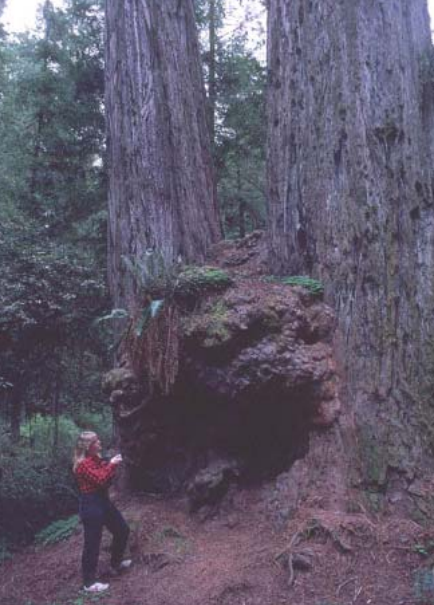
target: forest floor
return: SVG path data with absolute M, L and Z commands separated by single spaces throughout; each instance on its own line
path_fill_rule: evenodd
M 434 588 L 433 563 L 434 531 L 428 531 L 413 521 L 396 518 L 379 519 L 361 512 L 350 514 L 332 514 L 317 508 L 299 510 L 295 517 L 278 527 L 267 512 L 263 488 L 239 490 L 228 496 L 220 511 L 208 518 L 189 514 L 183 499 L 164 500 L 143 496 L 120 500 L 118 504 L 131 526 L 130 548 L 134 563 L 132 569 L 120 576 L 109 579 L 110 589 L 106 594 L 90 597 L 81 593 L 79 567 L 82 543 L 81 527 L 66 541 L 50 547 L 26 548 L 0 567 L 0 605 L 84 605 L 96 603 L 103 605 L 434 605 Z M 100 563 L 101 579 L 108 575 L 109 538 L 106 534 L 101 552 Z

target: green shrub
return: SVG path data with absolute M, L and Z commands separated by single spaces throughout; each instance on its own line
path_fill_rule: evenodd
M 41 454 L 45 457 L 47 450 L 55 447 L 55 440 L 56 424 L 53 417 L 39 414 L 38 413 L 21 426 L 20 432 L 22 440 L 21 447 L 24 445 L 31 447 L 33 454 Z M 79 430 L 76 423 L 72 419 L 67 416 L 62 415 L 57 418 L 57 453 L 61 456 L 67 452 L 67 455 L 70 459 L 72 450 Z
M 20 542 L 29 542 L 41 528 L 61 517 L 72 514 L 77 508 L 77 496 L 76 485 L 72 470 L 72 453 L 78 434 L 84 430 L 92 430 L 98 433 L 104 444 L 109 445 L 112 437 L 112 421 L 110 411 L 108 407 L 103 413 L 77 411 L 74 418 L 64 415 L 59 416 L 57 422 L 57 439 L 55 439 L 56 425 L 52 417 L 38 414 L 21 425 L 21 438 L 19 443 L 12 443 L 9 435 L 0 421 L 0 467 L 2 471 L 2 478 L 0 482 L 0 533 L 11 541 Z M 53 531 L 58 529 L 60 535 L 66 530 L 65 519 L 57 526 L 53 526 Z
M 0 520 L 0 533 L 10 540 L 19 542 L 31 540 L 35 532 L 51 521 L 63 515 L 70 514 L 76 509 L 77 501 L 75 482 L 71 468 L 72 449 L 77 435 L 80 430 L 70 418 L 62 416 L 58 419 L 58 445 L 54 449 L 54 429 L 53 422 L 49 417 L 37 416 L 33 420 L 25 423 L 22 428 L 22 438 L 18 444 L 12 443 L 5 432 L 0 431 L 0 467 L 2 471 L 2 479 L 0 483 L 0 506 L 2 513 Z
M 66 539 L 71 536 L 77 527 L 79 522 L 78 514 L 73 516 L 55 521 L 44 528 L 35 535 L 35 542 L 40 545 L 46 546 L 54 544 Z

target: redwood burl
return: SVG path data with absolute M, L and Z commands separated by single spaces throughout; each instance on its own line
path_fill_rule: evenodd
M 116 306 L 134 303 L 135 293 L 133 279 L 121 257 L 125 256 L 139 263 L 148 248 L 159 250 L 169 264 L 180 256 L 185 262 L 202 261 L 209 246 L 220 238 L 213 182 L 213 172 L 206 116 L 206 105 L 192 0 L 130 0 L 126 2 L 106 0 L 106 103 L 108 138 L 109 187 L 109 279 Z
M 334 362 L 332 344 L 335 322 L 330 308 L 308 291 L 268 280 L 259 275 L 244 277 L 240 273 L 246 266 L 237 264 L 232 281 L 223 292 L 206 290 L 197 295 L 192 306 L 180 308 L 179 331 L 179 371 L 169 393 L 147 387 L 146 373 L 139 375 L 131 369 L 131 357 L 126 350 L 122 365 L 105 376 L 104 389 L 109 393 L 127 467 L 129 484 L 133 488 L 166 491 L 188 486 L 193 508 L 212 497 L 215 487 L 217 496 L 222 495 L 232 480 L 248 483 L 266 482 L 301 460 L 315 466 L 315 471 L 309 478 L 309 486 L 317 485 L 324 473 L 324 465 L 336 468 L 335 447 L 331 453 L 321 451 L 321 459 L 316 458 L 319 443 L 332 440 L 340 410 L 339 381 Z M 306 495 L 307 489 L 297 470 L 293 479 L 299 487 L 296 500 Z M 229 259 L 238 259 L 237 249 Z
M 434 121 L 432 84 L 427 83 L 424 71 L 432 51 L 427 0 L 269 0 L 268 180 L 271 265 L 280 274 L 306 273 L 320 279 L 325 285 L 327 299 L 335 308 L 340 329 L 339 353 L 346 373 L 348 420 L 355 420 L 356 436 L 346 453 L 353 453 L 371 490 L 383 492 L 390 479 L 401 476 L 406 487 L 423 466 L 425 455 L 430 452 L 432 413 L 424 403 L 422 390 L 428 362 L 427 345 L 433 329 L 434 173 Z

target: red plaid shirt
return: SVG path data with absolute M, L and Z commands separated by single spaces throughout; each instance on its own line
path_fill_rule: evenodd
M 80 462 L 75 471 L 75 475 L 77 480 L 79 491 L 84 494 L 90 494 L 99 492 L 108 488 L 110 483 L 116 472 L 116 465 L 105 461 L 98 456 L 89 456 Z

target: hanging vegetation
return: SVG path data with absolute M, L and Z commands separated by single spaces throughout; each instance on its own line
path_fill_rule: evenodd
M 127 356 L 131 363 L 135 372 L 139 378 L 146 377 L 150 393 L 156 389 L 164 395 L 168 394 L 176 379 L 178 368 L 178 350 L 179 346 L 178 329 L 178 311 L 175 305 L 170 303 L 164 304 L 160 301 L 153 301 L 150 306 L 156 302 L 161 302 L 161 307 L 153 314 L 151 310 L 146 326 L 143 323 L 149 307 L 145 308 L 137 317 L 132 319 L 121 344 L 121 357 Z
M 120 356 L 130 362 L 139 379 L 146 378 L 150 393 L 157 391 L 166 396 L 176 381 L 179 365 L 179 319 L 183 309 L 194 307 L 199 299 L 207 294 L 225 290 L 232 284 L 232 280 L 227 273 L 219 268 L 208 266 L 199 267 L 193 266 L 168 265 L 160 251 L 148 251 L 140 261 L 124 258 L 125 264 L 135 281 L 139 291 L 137 308 L 130 315 L 130 321 L 120 345 Z M 105 317 L 113 320 L 124 310 L 117 310 L 118 314 Z

